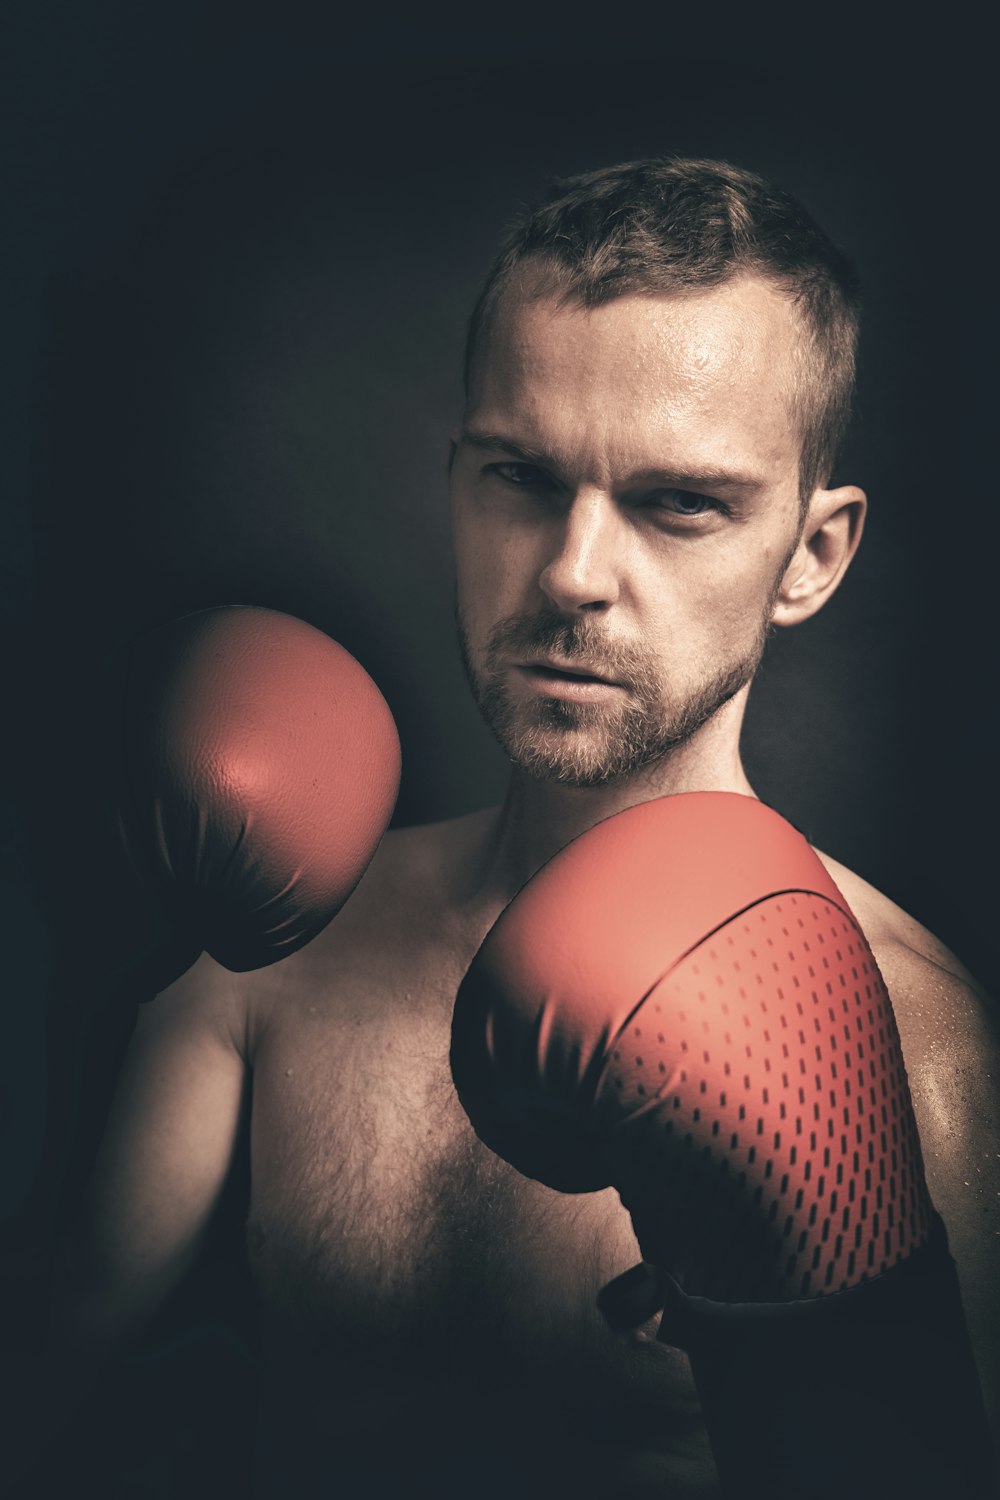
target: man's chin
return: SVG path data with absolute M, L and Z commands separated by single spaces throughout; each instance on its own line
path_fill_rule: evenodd
M 575 788 L 590 789 L 612 785 L 633 775 L 640 767 L 634 754 L 625 756 L 620 738 L 580 728 L 561 731 L 537 730 L 502 736 L 501 744 L 515 767 L 534 780 Z M 660 757 L 658 752 L 642 758 L 642 765 Z

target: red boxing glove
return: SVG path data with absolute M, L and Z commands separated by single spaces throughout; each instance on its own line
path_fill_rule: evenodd
M 836 887 L 805 839 L 773 811 L 749 797 L 707 793 L 657 799 L 610 818 L 570 844 L 531 880 L 494 925 L 469 971 L 455 1012 L 453 1053 L 459 1094 L 482 1138 L 527 1175 L 568 1191 L 616 1185 L 633 1213 L 644 1255 L 698 1294 L 727 1299 L 791 1299 L 843 1287 L 894 1263 L 928 1238 L 930 1207 L 892 1009 L 869 947 Z
M 120 830 L 132 862 L 151 877 L 168 903 L 211 955 L 234 972 L 258 968 L 285 957 L 310 941 L 336 913 L 362 876 L 387 826 L 399 788 L 400 748 L 392 716 L 376 686 L 355 659 L 323 633 L 294 617 L 263 608 L 234 606 L 192 613 L 145 634 L 133 646 L 124 709 L 123 779 L 118 797 Z
M 989 1493 L 986 1425 L 943 1228 L 930 1203 L 894 1016 L 871 950 L 836 886 L 804 838 L 764 804 L 735 794 L 701 793 L 661 798 L 608 818 L 564 848 L 516 896 L 485 939 L 459 991 L 453 1023 L 452 1071 L 460 1098 L 481 1140 L 526 1175 L 565 1192 L 617 1187 L 661 1294 L 635 1321 L 666 1305 L 660 1337 L 689 1351 L 726 1496 L 922 1495 L 953 1474 L 975 1495 Z M 629 1303 L 611 1284 L 608 1312 Z

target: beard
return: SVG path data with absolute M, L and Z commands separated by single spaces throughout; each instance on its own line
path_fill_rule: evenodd
M 488 640 L 482 672 L 473 665 L 467 632 L 460 611 L 456 610 L 459 643 L 467 679 L 481 713 L 512 762 L 531 777 L 580 788 L 596 788 L 628 779 L 681 747 L 754 677 L 763 655 L 774 600 L 770 601 L 751 641 L 698 685 L 671 698 L 666 695 L 654 655 L 641 646 L 611 641 L 588 618 L 568 617 L 557 610 L 506 617 L 495 626 Z M 516 700 L 508 681 L 509 662 L 550 652 L 569 661 L 585 660 L 589 668 L 626 689 L 618 703 L 579 703 L 541 696 L 526 702 Z

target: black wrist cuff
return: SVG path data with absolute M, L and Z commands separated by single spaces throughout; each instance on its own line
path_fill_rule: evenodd
M 771 1500 L 926 1500 L 937 1495 L 978 1500 L 997 1496 L 989 1431 L 944 1226 L 937 1214 L 925 1245 L 895 1267 L 849 1289 L 807 1301 L 727 1304 L 688 1295 L 669 1277 L 659 1275 L 664 1310 L 658 1337 L 689 1354 L 725 1496 Z

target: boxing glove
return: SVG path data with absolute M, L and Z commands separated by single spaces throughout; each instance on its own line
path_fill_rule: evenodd
M 393 811 L 399 783 L 400 748 L 392 716 L 376 686 L 354 658 L 324 634 L 295 617 L 264 608 L 233 606 L 195 612 L 149 631 L 132 645 L 123 695 L 116 800 L 119 832 L 132 863 L 153 883 L 177 926 L 229 970 L 244 971 L 271 964 L 308 943 L 338 911 L 369 864 Z
M 943 1228 L 931 1205 L 892 1007 L 870 948 L 838 889 L 802 835 L 761 802 L 734 794 L 698 793 L 646 802 L 600 823 L 557 854 L 517 895 L 488 934 L 459 989 L 450 1056 L 458 1094 L 480 1139 L 524 1174 L 566 1192 L 616 1187 L 632 1219 L 656 1297 L 640 1316 L 664 1306 L 659 1337 L 689 1351 L 725 1493 L 752 1496 L 919 1493 L 959 1468 L 930 1438 L 944 1420 L 957 1425 L 968 1494 L 989 1493 L 985 1420 Z M 603 1302 L 613 1317 L 635 1292 L 611 1286 Z

